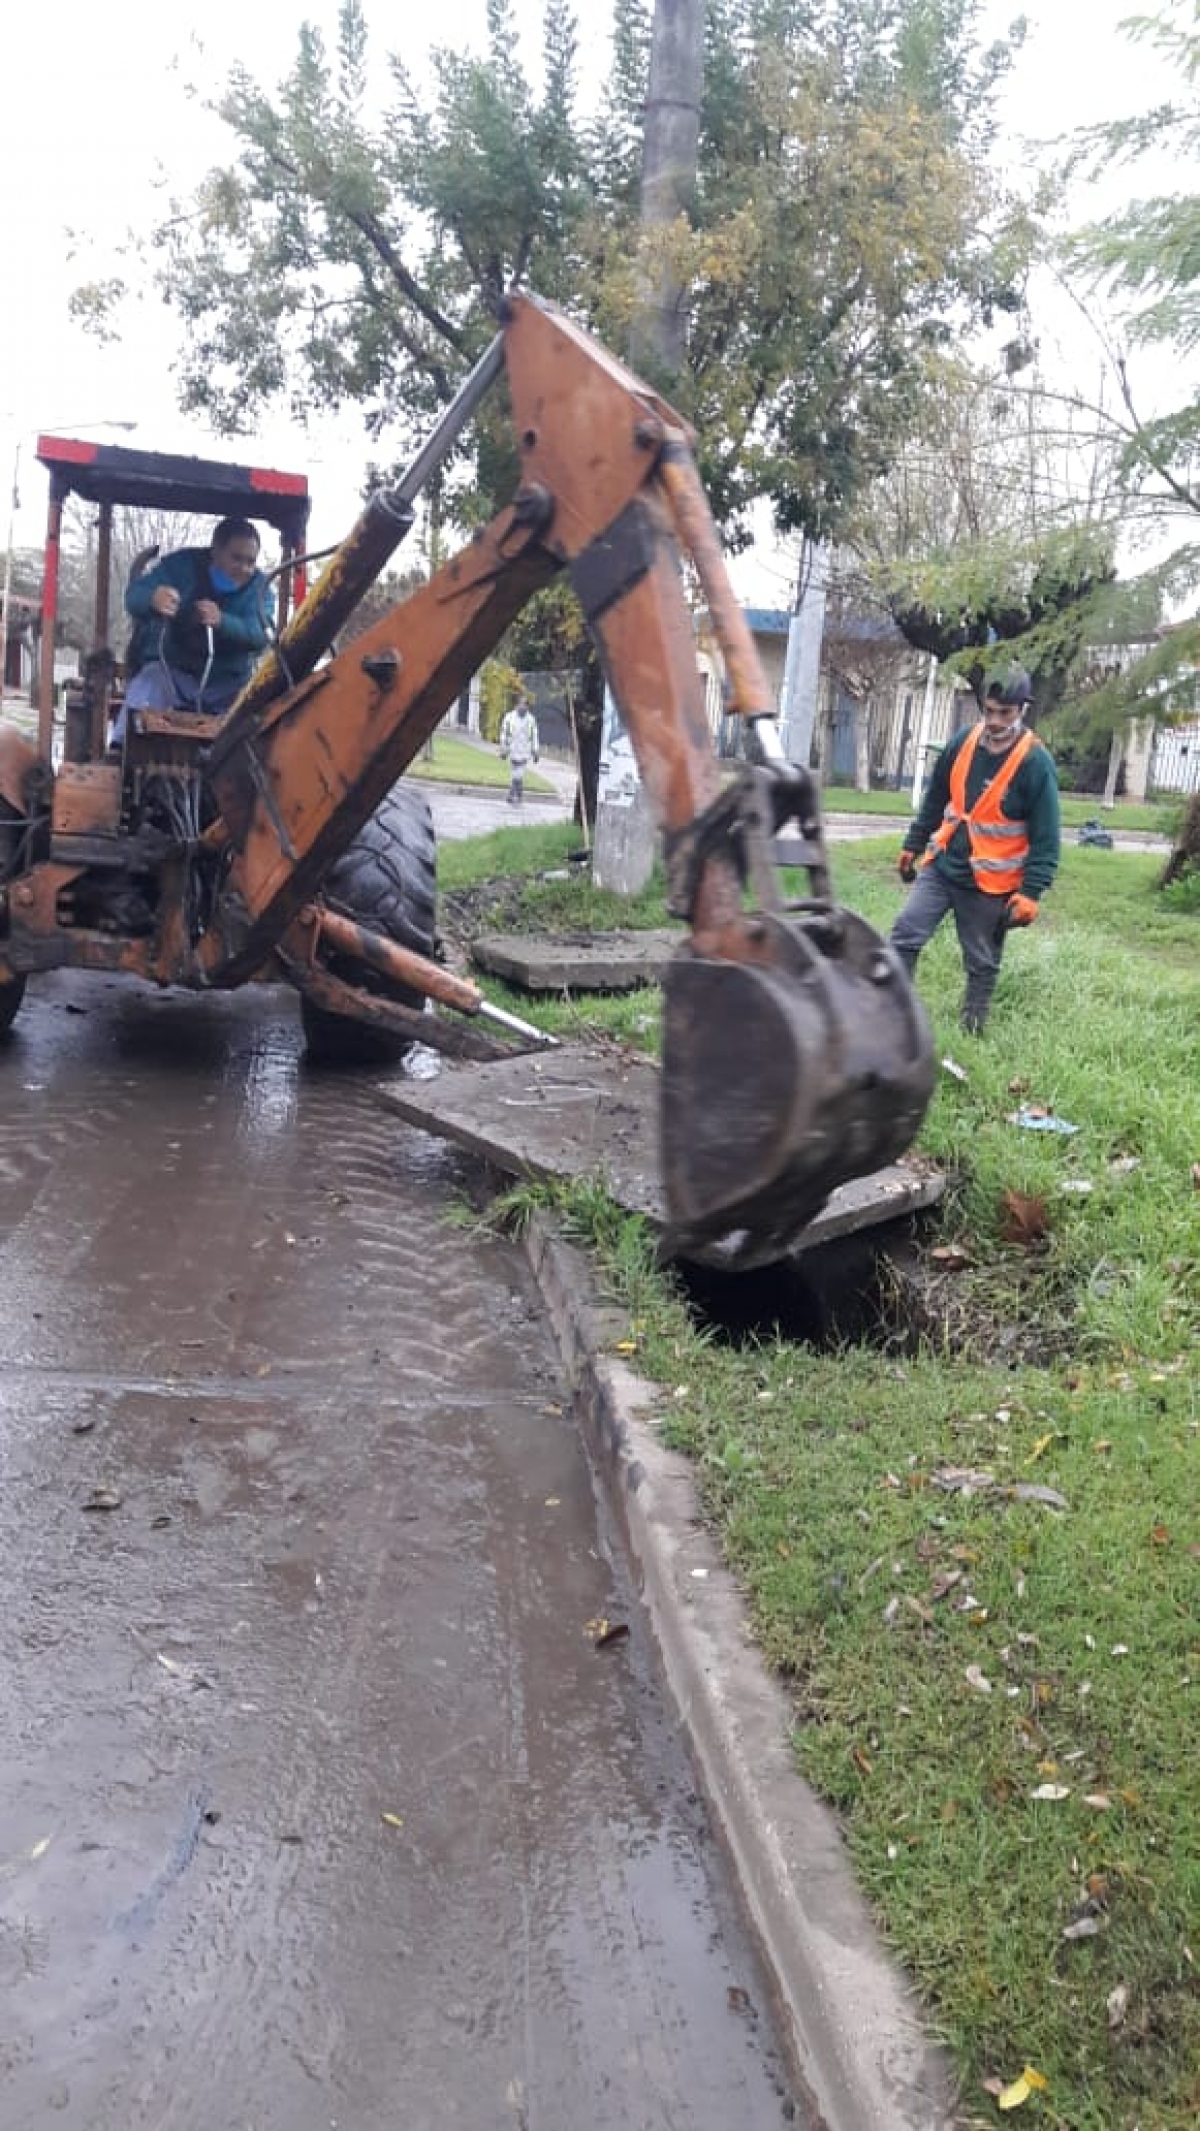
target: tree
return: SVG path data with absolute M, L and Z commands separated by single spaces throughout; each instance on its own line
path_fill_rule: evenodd
M 186 329 L 179 375 L 184 402 L 226 427 L 246 426 L 269 400 L 287 397 L 298 413 L 355 401 L 374 437 L 394 425 L 411 437 L 447 397 L 491 331 L 494 305 L 506 289 L 530 283 L 623 347 L 640 288 L 667 268 L 687 291 L 682 409 L 698 429 L 703 472 L 727 536 L 743 536 L 749 503 L 766 493 L 781 524 L 827 533 L 892 458 L 925 393 L 935 352 L 971 315 L 1015 301 L 1029 231 L 998 197 L 987 161 L 989 95 L 1011 46 L 976 49 L 981 0 L 709 0 L 695 211 L 639 234 L 640 137 L 649 40 L 645 0 L 617 0 L 612 69 L 595 118 L 580 113 L 568 0 L 544 0 L 542 86 L 524 74 L 509 0 L 489 0 L 484 53 L 437 52 L 431 100 L 395 59 L 389 100 L 373 105 L 362 0 L 342 0 L 336 55 L 305 27 L 289 75 L 273 95 L 235 68 L 218 108 L 230 130 L 232 158 L 163 221 L 154 237 L 161 287 Z M 471 468 L 471 487 L 488 509 L 510 468 L 486 438 Z M 79 308 L 104 311 L 106 290 L 80 292 Z
M 1124 210 L 1076 233 L 1065 246 L 1066 266 L 1082 289 L 1081 301 L 1093 318 L 1099 295 L 1116 304 L 1119 323 L 1101 334 L 1116 394 L 1088 408 L 1114 444 L 1119 482 L 1129 511 L 1150 512 L 1160 525 L 1200 514 L 1200 391 L 1194 387 L 1173 407 L 1149 416 L 1134 377 L 1137 353 L 1158 347 L 1177 353 L 1179 377 L 1195 376 L 1194 358 L 1200 345 L 1200 193 L 1183 189 L 1132 200 Z M 1174 168 L 1195 170 L 1200 147 L 1200 13 L 1195 0 L 1170 0 L 1160 15 L 1135 17 L 1123 27 L 1167 58 L 1176 95 L 1148 112 L 1087 130 L 1076 144 L 1074 167 L 1091 174 L 1125 165 L 1135 168 L 1160 148 L 1169 152 Z M 1152 576 L 1163 596 L 1190 605 L 1191 615 L 1153 644 L 1143 658 L 1102 673 L 1090 710 L 1117 719 L 1148 710 L 1161 722 L 1195 714 L 1199 694 L 1200 624 L 1194 604 L 1200 579 L 1200 545 L 1193 541 L 1180 547 Z
M 1153 418 L 1139 413 L 1128 351 L 1159 346 L 1193 357 L 1200 346 L 1200 193 L 1184 191 L 1132 200 L 1123 211 L 1079 231 L 1066 245 L 1067 261 L 1089 291 L 1102 290 L 1119 305 L 1123 337 L 1110 345 L 1122 409 L 1110 417 L 1122 440 L 1123 471 L 1128 485 L 1190 512 L 1200 511 L 1200 390 L 1193 389 L 1175 408 Z M 1123 26 L 1130 36 L 1162 53 L 1179 88 L 1176 97 L 1149 112 L 1087 130 L 1077 143 L 1074 164 L 1090 172 L 1138 163 L 1164 147 L 1177 168 L 1195 170 L 1200 159 L 1200 11 L 1193 0 L 1170 0 L 1161 15 L 1135 17 Z

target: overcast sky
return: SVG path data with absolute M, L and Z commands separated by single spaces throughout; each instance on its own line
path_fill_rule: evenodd
M 0 376 L 0 495 L 5 501 L 16 448 L 24 454 L 17 544 L 35 544 L 41 537 L 45 485 L 29 456 L 37 429 L 88 429 L 106 420 L 137 420 L 139 445 L 247 458 L 308 471 L 316 503 L 313 532 L 322 540 L 336 538 L 352 520 L 366 447 L 352 418 L 318 425 L 307 434 L 279 419 L 252 440 L 218 440 L 177 412 L 169 370 L 175 323 L 155 300 L 131 316 L 121 345 L 103 349 L 71 325 L 66 308 L 70 289 L 108 266 L 112 248 L 128 225 L 151 227 L 168 192 L 185 190 L 221 153 L 225 136 L 191 91 L 217 90 L 235 58 L 265 81 L 274 81 L 290 61 L 300 14 L 332 30 L 337 0 L 314 0 L 296 11 L 240 0 L 204 0 L 202 36 L 189 36 L 185 13 L 155 0 L 113 0 L 103 9 L 81 0 L 32 0 L 10 20 L 6 40 L 5 117 L 0 129 L 0 196 L 5 200 L 3 372 Z M 1131 0 L 1031 0 L 1028 44 L 1004 95 L 1004 113 L 1015 164 L 1033 152 L 1020 142 L 1048 141 L 1077 125 L 1147 107 L 1170 92 L 1158 65 L 1117 33 Z M 394 0 L 367 0 L 377 57 L 400 44 L 410 65 L 419 58 L 419 11 Z M 439 0 L 436 40 L 454 45 L 482 34 L 485 0 Z M 1000 28 L 1017 10 L 992 3 L 988 27 Z M 538 28 L 537 0 L 517 0 L 519 16 Z M 588 29 L 591 71 L 602 57 L 601 31 Z M 591 23 L 607 16 L 594 2 L 578 11 Z

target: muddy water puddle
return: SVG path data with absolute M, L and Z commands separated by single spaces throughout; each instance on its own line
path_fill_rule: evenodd
M 299 1066 L 293 1008 L 270 993 L 204 1001 L 156 997 L 105 980 L 51 979 L 37 986 L 0 1061 L 0 1506 L 5 1627 L 0 1644 L 0 2122 L 7 2131 L 403 2131 L 777 2126 L 792 2111 L 762 1987 L 654 1675 L 621 1565 L 610 1555 L 535 1294 L 510 1248 L 446 1220 L 465 1180 L 458 1156 L 378 1108 L 369 1081 L 318 1079 Z M 631 1636 L 597 1652 L 585 1628 L 600 1616 L 631 1622 Z

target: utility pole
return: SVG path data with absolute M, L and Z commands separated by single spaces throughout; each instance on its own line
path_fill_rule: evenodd
M 703 70 L 704 0 L 655 0 L 643 148 L 641 220 L 645 232 L 665 231 L 690 209 L 696 181 Z M 632 895 L 645 885 L 653 866 L 657 833 L 631 746 L 611 697 L 606 691 L 599 780 L 593 875 L 598 885 Z M 635 370 L 645 366 L 653 382 L 669 391 L 670 380 L 681 369 L 685 350 L 686 292 L 669 266 L 665 252 L 648 264 L 630 337 L 630 359 Z
M 802 543 L 793 611 L 790 618 L 780 714 L 782 747 L 788 760 L 804 769 L 810 768 L 824 630 L 830 553 L 826 543 L 806 537 Z

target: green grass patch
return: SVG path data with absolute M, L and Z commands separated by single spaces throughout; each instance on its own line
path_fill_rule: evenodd
M 970 1041 L 956 1027 L 963 975 L 952 935 L 938 937 L 919 970 L 939 1049 L 968 1076 L 942 1075 L 922 1140 L 954 1179 L 933 1244 L 957 1246 L 959 1269 L 924 1254 L 906 1350 L 861 1343 L 831 1353 L 770 1340 L 738 1349 L 701 1335 L 654 1266 L 646 1233 L 594 1190 L 554 1195 L 590 1240 L 625 1307 L 640 1370 L 662 1386 L 661 1426 L 694 1459 L 705 1506 L 746 1589 L 760 1643 L 794 1698 L 798 1765 L 840 1812 L 855 1863 L 887 1935 L 917 1981 L 962 2070 L 966 2122 L 1001 2122 L 982 2084 L 1036 2065 L 1049 2084 L 1026 2103 L 1019 2120 L 1088 2131 L 1183 2131 L 1200 2106 L 1200 1803 L 1194 1710 L 1200 1671 L 1200 1192 L 1200 962 L 1196 912 L 1156 893 L 1154 857 L 1071 849 L 1039 924 L 1011 940 L 987 1037 Z M 838 895 L 885 930 L 899 904 L 892 838 L 834 852 Z M 574 882 L 529 882 L 520 905 L 529 924 L 583 924 L 599 906 Z M 588 1001 L 587 1022 L 653 1040 L 653 994 L 632 1007 L 629 1001 Z M 1038 1202 L 1044 1232 L 1028 1247 L 1006 1239 L 1006 1194 Z M 1029 1132 L 1010 1121 L 1021 1104 L 1041 1105 L 1079 1128 L 1071 1137 Z
M 1107 828 L 1170 835 L 1178 810 L 1178 801 L 1119 802 L 1109 809 L 1103 809 L 1099 796 L 1064 794 L 1060 796 L 1063 825 L 1072 829 L 1091 819 L 1101 819 Z M 908 821 L 912 816 L 911 790 L 860 792 L 849 786 L 829 785 L 823 792 L 824 805 L 829 813 L 884 816 Z
M 510 781 L 509 765 L 494 749 L 439 731 L 433 737 L 430 753 L 420 752 L 406 772 L 409 777 L 487 789 L 507 789 Z M 525 773 L 524 783 L 526 792 L 553 793 L 554 786 L 534 770 Z

